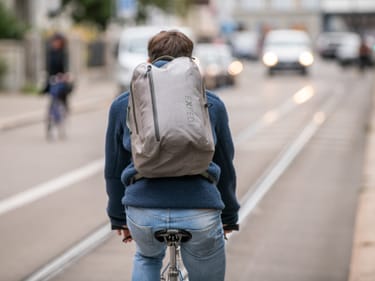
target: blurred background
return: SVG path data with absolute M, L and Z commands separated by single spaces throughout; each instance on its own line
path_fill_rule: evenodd
M 112 100 L 128 89 L 134 67 L 147 59 L 147 41 L 162 29 L 177 29 L 187 34 L 195 43 L 194 56 L 204 78 L 207 89 L 214 91 L 226 104 L 236 152 L 234 161 L 237 173 L 237 194 L 241 203 L 240 218 L 241 231 L 231 236 L 227 244 L 227 281 L 258 280 L 265 281 L 373 281 L 375 253 L 374 221 L 369 222 L 375 212 L 373 199 L 363 201 L 369 214 L 362 216 L 360 198 L 375 186 L 373 171 L 375 155 L 374 134 L 372 113 L 374 90 L 375 37 L 375 0 L 54 0 L 0 0 L 0 280 L 11 281 L 28 280 L 93 281 L 130 280 L 134 244 L 124 245 L 110 229 L 106 212 L 107 198 L 103 174 L 104 142 L 109 108 Z M 55 107 L 56 94 L 64 96 Z
M 157 1 L 145 0 L 139 1 L 125 0 L 121 1 L 37 0 L 30 1 L 2 0 L 0 4 L 1 21 L 0 26 L 0 65 L 1 89 L 8 91 L 32 91 L 42 85 L 45 78 L 45 70 L 46 51 L 49 36 L 56 32 L 62 33 L 67 38 L 69 51 L 69 71 L 78 78 L 77 74 L 92 68 L 101 67 L 107 75 L 112 75 L 118 61 L 118 46 L 123 29 L 140 25 L 153 26 L 157 25 L 166 27 L 183 26 L 190 28 L 196 42 L 228 44 L 232 57 L 256 60 L 262 59 L 264 36 L 272 29 L 290 29 L 306 31 L 311 39 L 312 51 L 326 58 L 335 58 L 344 65 L 355 62 L 358 56 L 360 42 L 363 37 L 372 51 L 371 63 L 373 63 L 375 24 L 374 20 L 375 2 L 370 0 L 256 0 L 252 1 L 240 0 L 233 1 L 221 0 L 202 1 L 184 0 L 175 1 L 161 0 Z M 208 81 L 215 87 L 216 81 Z M 226 58 L 227 61 L 235 58 Z

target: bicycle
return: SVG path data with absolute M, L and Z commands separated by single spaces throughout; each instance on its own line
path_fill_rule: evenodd
M 163 281 L 188 281 L 187 273 L 183 265 L 182 260 L 180 254 L 180 245 L 190 240 L 192 237 L 191 233 L 185 230 L 181 229 L 164 229 L 155 232 L 154 236 L 158 241 L 166 243 L 169 249 L 169 262 L 164 268 L 161 273 L 160 280 Z
M 58 134 L 59 138 L 62 139 L 66 137 L 65 123 L 66 115 L 66 110 L 65 106 L 62 101 L 55 97 L 52 97 L 51 103 L 50 103 L 47 116 L 47 139 L 50 140 L 53 138 L 54 133 L 54 129 L 56 129 Z
M 53 139 L 54 128 L 56 128 L 59 136 L 62 139 L 66 137 L 65 124 L 66 119 L 67 115 L 67 107 L 66 102 L 68 94 L 69 95 L 73 88 L 72 84 L 69 80 L 68 74 L 63 74 L 61 73 L 51 77 L 49 83 L 48 91 L 51 97 L 51 101 L 48 109 L 47 118 L 47 139 Z

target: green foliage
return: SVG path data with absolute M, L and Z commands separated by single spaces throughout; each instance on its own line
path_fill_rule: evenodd
M 191 0 L 141 0 L 138 2 L 144 5 L 152 5 L 156 6 L 165 11 L 171 13 L 181 16 L 185 16 L 189 8 L 193 1 Z
M 63 6 L 65 6 L 69 4 L 73 6 L 72 18 L 77 22 L 86 22 L 93 23 L 104 29 L 105 29 L 111 18 L 111 17 L 115 12 L 116 0 L 62 0 Z M 137 3 L 138 8 L 137 19 L 138 22 L 144 21 L 147 17 L 147 6 L 155 6 L 170 14 L 175 14 L 179 16 L 186 16 L 189 6 L 195 1 L 189 0 L 138 0 Z
M 147 17 L 146 7 L 149 6 L 155 6 L 159 8 L 168 13 L 177 15 L 183 17 L 185 17 L 187 13 L 190 6 L 194 1 L 190 0 L 139 0 L 138 3 L 138 12 L 137 19 L 138 21 L 142 21 L 146 19 Z
M 103 29 L 105 29 L 112 15 L 114 7 L 115 0 L 104 0 L 106 1 L 100 0 L 63 0 L 63 6 L 69 4 L 73 4 L 73 10 L 72 15 L 73 19 L 77 22 L 86 22 L 93 23 Z
M 40 91 L 39 87 L 35 84 L 28 82 L 22 87 L 21 91 L 26 94 L 33 95 L 39 95 Z
M 4 77 L 7 72 L 8 68 L 7 70 L 7 65 L 4 59 L 0 57 L 0 88 L 2 88 L 2 84 Z
M 0 39 L 22 39 L 23 36 L 26 30 L 26 25 L 21 22 L 8 10 L 6 8 L 2 2 L 0 2 Z

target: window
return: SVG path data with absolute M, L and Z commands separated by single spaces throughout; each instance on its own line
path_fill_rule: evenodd
M 265 1 L 263 0 L 240 0 L 240 4 L 242 9 L 249 11 L 257 10 L 261 10 L 264 9 L 265 5 Z
M 294 10 L 295 8 L 295 1 L 293 0 L 271 0 L 271 6 L 273 9 L 280 10 Z
M 314 10 L 318 10 L 320 5 L 320 1 L 318 0 L 300 0 L 302 10 L 303 9 Z

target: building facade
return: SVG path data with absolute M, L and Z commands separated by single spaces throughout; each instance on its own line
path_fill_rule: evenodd
M 263 33 L 271 29 L 289 28 L 302 29 L 308 31 L 313 37 L 317 35 L 321 28 L 320 14 L 321 0 L 242 0 L 236 0 L 235 7 L 233 10 L 233 18 L 242 23 L 247 28 Z
M 233 1 L 233 18 L 245 24 L 247 28 L 263 32 L 273 28 L 295 28 L 307 30 L 313 38 L 323 31 L 342 31 L 349 30 L 351 31 L 372 33 L 375 28 L 375 0 L 237 0 Z

